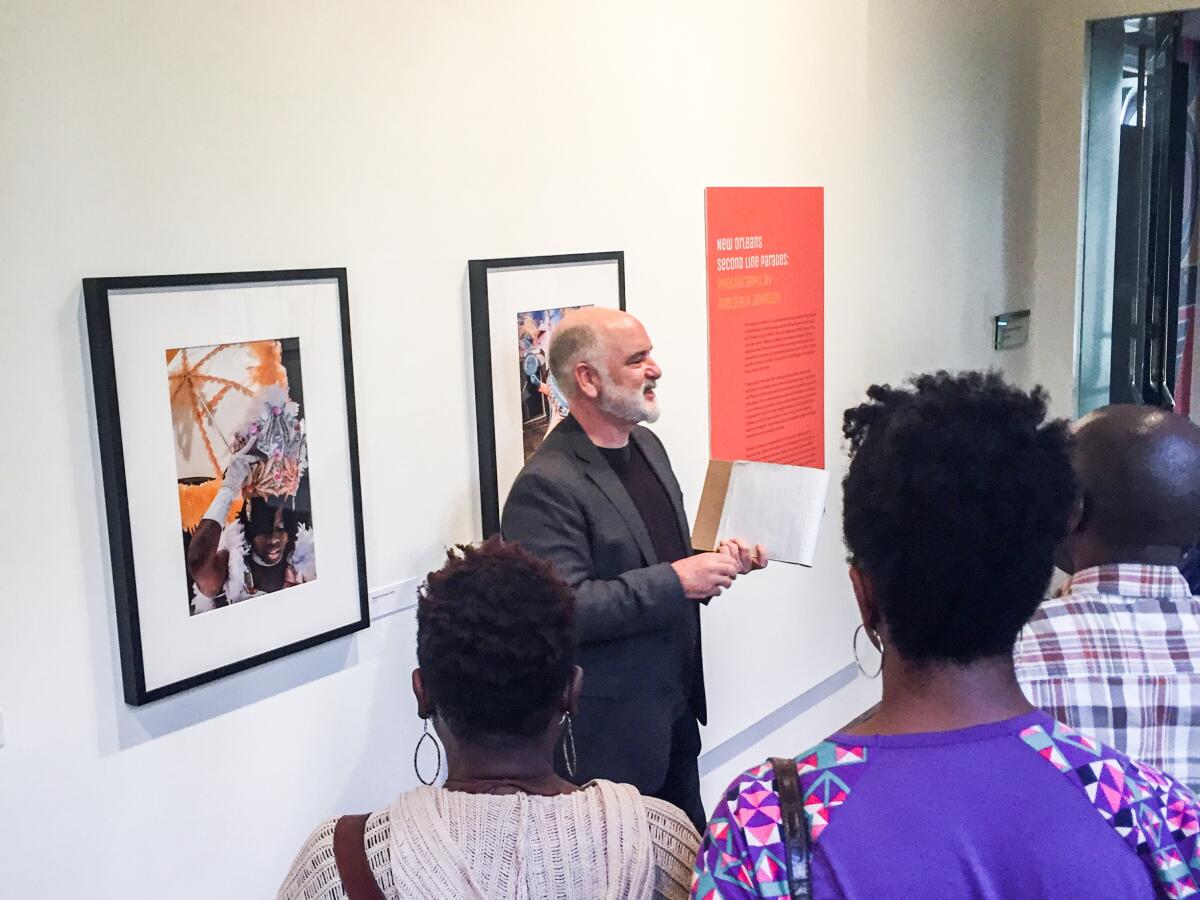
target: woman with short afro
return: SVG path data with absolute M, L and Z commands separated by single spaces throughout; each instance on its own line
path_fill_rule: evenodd
M 352 842 L 361 873 L 382 898 L 473 898 L 686 898 L 699 837 L 683 812 L 667 803 L 640 795 L 632 786 L 596 780 L 578 787 L 555 774 L 554 753 L 562 752 L 573 766 L 569 719 L 576 710 L 583 673 L 575 663 L 575 598 L 550 567 L 515 544 L 493 538 L 478 546 L 462 546 L 450 552 L 443 568 L 429 574 L 418 595 L 418 665 L 412 680 L 420 716 L 445 746 L 446 779 L 441 786 L 423 786 L 400 795 L 389 807 L 367 817 Z M 334 848 L 338 819 L 319 825 L 304 845 L 280 891 L 279 900 L 341 900 L 351 894 Z M 436 781 L 442 760 L 427 747 L 414 760 L 422 781 Z

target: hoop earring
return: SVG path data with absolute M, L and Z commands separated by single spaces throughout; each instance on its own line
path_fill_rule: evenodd
M 569 711 L 564 711 L 560 724 L 565 725 L 561 737 L 562 749 L 565 766 L 568 774 L 571 778 L 575 778 L 577 762 L 571 715 Z
M 434 734 L 429 731 L 429 719 L 425 717 L 423 731 L 414 750 L 413 763 L 416 776 L 424 785 L 429 786 L 435 784 L 440 774 L 442 762 L 442 754 L 440 746 Z M 437 754 L 437 767 L 434 775 L 430 780 L 426 780 L 421 773 L 419 765 L 419 758 L 420 748 L 427 739 L 431 741 Z
M 860 632 L 865 631 L 865 626 L 860 623 L 855 629 L 852 640 L 852 646 L 855 663 L 862 675 L 870 679 L 877 678 L 881 673 L 883 665 L 883 649 L 875 644 L 876 638 L 871 641 L 873 646 L 880 651 L 881 657 L 878 669 L 874 673 L 870 673 L 865 670 L 860 660 L 857 645 L 857 640 Z M 869 639 L 873 637 L 868 631 Z

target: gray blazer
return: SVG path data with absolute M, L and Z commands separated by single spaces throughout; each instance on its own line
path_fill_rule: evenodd
M 560 575 L 576 591 L 580 665 L 584 671 L 580 711 L 573 721 L 578 761 L 575 782 L 601 778 L 633 784 L 646 794 L 660 788 L 667 773 L 672 723 L 689 708 L 703 724 L 706 714 L 699 636 L 699 604 L 686 598 L 670 563 L 658 560 L 647 529 L 622 483 L 573 417 L 566 418 L 547 437 L 515 480 L 504 507 L 501 528 L 504 539 L 518 541 L 532 552 L 552 562 Z M 661 441 L 651 430 L 639 426 L 630 435 L 669 494 L 685 546 L 691 545 L 680 489 Z M 691 667 L 686 665 L 694 642 L 696 651 Z

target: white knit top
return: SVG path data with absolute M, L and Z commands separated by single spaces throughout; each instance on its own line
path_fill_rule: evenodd
M 538 900 L 551 897 L 572 900 L 614 900 L 618 898 L 687 898 L 699 837 L 683 812 L 669 803 L 641 796 L 633 786 L 597 780 L 577 792 L 555 796 L 469 794 L 425 786 L 401 795 L 388 809 L 369 816 L 364 840 L 370 865 L 387 900 L 406 898 L 443 898 L 449 900 Z M 341 900 L 345 898 L 333 854 L 334 818 L 316 828 L 303 846 L 279 892 L 277 900 Z

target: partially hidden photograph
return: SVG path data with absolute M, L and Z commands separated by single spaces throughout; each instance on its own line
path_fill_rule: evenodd
M 522 438 L 525 462 L 529 460 L 551 430 L 569 414 L 569 403 L 548 369 L 548 349 L 553 332 L 566 312 L 585 306 L 573 306 L 520 312 L 517 317 L 518 354 L 520 366 Z

